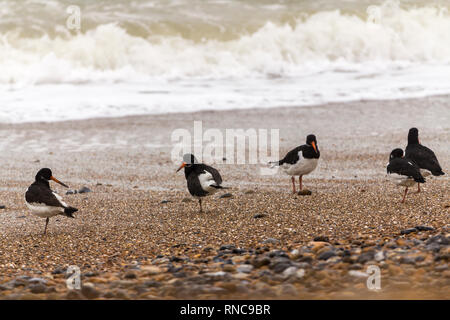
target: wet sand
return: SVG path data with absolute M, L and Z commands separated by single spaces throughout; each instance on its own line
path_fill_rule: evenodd
M 399 203 L 403 189 L 391 184 L 386 177 L 386 166 L 390 151 L 397 147 L 405 148 L 408 128 L 418 126 L 421 142 L 435 151 L 445 172 L 450 168 L 450 96 L 439 96 L 420 99 L 389 101 L 367 101 L 306 107 L 191 113 L 32 124 L 0 125 L 1 163 L 0 205 L 6 205 L 0 212 L 0 297 L 9 299 L 60 298 L 253 298 L 431 298 L 448 299 L 450 271 L 448 267 L 450 192 L 448 174 L 437 179 L 428 179 L 420 194 L 410 193 L 405 204 Z M 197 202 L 182 202 L 189 197 L 183 172 L 175 174 L 178 163 L 173 163 L 171 134 L 177 127 L 193 131 L 194 121 L 203 121 L 203 129 L 280 129 L 280 155 L 303 143 L 307 134 L 316 133 L 321 154 L 318 170 L 303 178 L 304 186 L 313 192 L 311 196 L 292 195 L 290 179 L 282 174 L 261 176 L 258 165 L 238 165 L 218 159 L 212 163 L 221 173 L 227 190 L 204 200 L 205 213 L 199 214 Z M 92 193 L 64 195 L 66 190 L 59 186 L 53 186 L 69 204 L 79 208 L 75 219 L 60 217 L 51 219 L 47 236 L 42 236 L 45 220 L 29 214 L 23 200 L 24 192 L 40 167 L 50 167 L 56 177 L 74 189 L 89 187 Z M 78 265 L 83 275 L 84 295 L 66 289 L 63 271 L 70 265 Z M 370 263 L 382 268 L 382 290 L 374 293 L 366 288 L 364 275 L 349 271 L 364 272 Z M 434 229 L 402 235 L 401 231 L 416 226 L 426 226 Z M 278 262 L 297 268 L 292 275 L 283 274 L 287 268 L 275 267 Z M 327 260 L 319 255 L 332 250 L 336 255 Z M 256 261 L 266 256 L 270 259 L 268 265 L 261 265 Z M 387 252 L 382 260 L 376 260 L 374 254 L 380 251 Z M 232 193 L 233 198 L 218 198 L 224 192 Z M 197 289 L 184 290 L 183 283 Z M 30 283 L 27 276 L 41 279 Z M 359 258 L 369 251 L 369 259 Z M 34 289 L 41 282 L 42 288 Z

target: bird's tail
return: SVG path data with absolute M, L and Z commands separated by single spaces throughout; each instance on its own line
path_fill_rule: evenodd
M 432 175 L 437 176 L 445 175 L 445 174 L 442 170 L 441 168 L 441 170 L 432 172 Z
M 68 217 L 74 218 L 73 213 L 78 211 L 78 209 L 73 207 L 67 207 L 63 209 L 65 210 L 64 211 L 63 215 L 64 215 Z
M 210 186 L 215 188 L 218 189 L 230 189 L 230 187 L 225 187 L 218 185 L 210 185 Z
M 424 177 L 422 176 L 418 177 L 417 176 L 414 180 L 419 183 L 425 183 L 426 181 Z

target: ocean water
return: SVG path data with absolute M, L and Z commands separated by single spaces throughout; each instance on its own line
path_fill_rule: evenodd
M 364 99 L 396 99 L 450 93 L 450 0 L 371 1 L 367 0 L 301 0 L 297 1 L 241 0 L 97 0 L 0 0 L 0 123 L 15 123 L 37 121 L 52 121 L 145 114 L 260 107 L 299 106 Z M 75 21 L 71 5 L 78 6 L 80 14 L 80 29 L 72 28 Z

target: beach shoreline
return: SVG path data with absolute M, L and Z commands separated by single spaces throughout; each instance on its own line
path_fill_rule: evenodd
M 165 114 L 44 123 L 0 124 L 0 142 L 4 151 L 0 156 L 2 164 L 0 198 L 6 209 L 0 209 L 0 287 L 0 298 L 10 299 L 33 298 L 78 298 L 65 285 L 63 270 L 71 265 L 80 266 L 84 284 L 89 283 L 100 293 L 95 298 L 170 299 L 187 297 L 198 298 L 337 298 L 449 298 L 448 244 L 440 243 L 432 249 L 428 249 L 437 235 L 449 239 L 450 182 L 448 175 L 450 164 L 450 96 L 434 96 L 417 99 L 374 101 L 360 101 L 294 108 L 248 109 Z M 292 196 L 289 177 L 282 175 L 260 176 L 259 165 L 235 165 L 231 159 L 217 159 L 212 163 L 220 172 L 233 198 L 210 197 L 203 202 L 207 212 L 199 215 L 197 202 L 182 202 L 189 197 L 183 173 L 175 174 L 177 166 L 171 159 L 173 131 L 180 128 L 192 132 L 195 121 L 202 121 L 203 129 L 279 129 L 281 154 L 303 143 L 307 134 L 315 133 L 321 153 L 318 169 L 303 179 L 305 187 L 312 191 L 312 196 Z M 405 204 L 400 204 L 402 189 L 390 184 L 385 175 L 389 152 L 396 147 L 405 148 L 408 128 L 418 126 L 422 143 L 435 151 L 446 175 L 437 179 L 429 179 L 420 194 L 410 194 Z M 79 208 L 75 219 L 51 218 L 47 236 L 42 236 L 45 221 L 31 215 L 26 208 L 22 195 L 40 167 L 50 167 L 56 177 L 75 190 L 87 185 L 93 192 L 85 194 L 64 195 L 66 190 L 56 187 L 67 203 Z M 362 274 L 353 271 L 364 272 L 369 263 L 379 264 L 387 287 L 377 293 L 368 291 Z M 17 286 L 6 285 L 24 275 L 46 280 L 44 292 L 33 292 L 27 279 Z M 269 264 L 288 258 L 295 274 L 285 277 Z M 368 252 L 375 254 L 380 251 L 390 253 L 382 260 L 359 258 Z M 319 259 L 320 255 L 329 251 L 336 252 L 335 262 Z M 428 226 L 434 230 L 417 230 L 406 235 L 400 232 L 417 226 Z M 176 281 L 184 281 L 199 290 L 190 292 Z M 268 265 L 258 266 L 257 259 L 267 256 L 270 260 Z M 349 261 L 337 253 L 350 251 Z M 407 283 L 416 290 L 407 295 Z M 278 255 L 272 250 L 285 252 Z M 143 283 L 153 281 L 149 287 Z

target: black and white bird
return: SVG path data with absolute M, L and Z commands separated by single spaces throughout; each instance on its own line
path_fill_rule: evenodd
M 71 214 L 79 210 L 78 209 L 68 206 L 57 193 L 53 192 L 50 188 L 49 181 L 52 180 L 67 188 L 69 187 L 52 176 L 52 171 L 48 168 L 41 168 L 35 176 L 35 180 L 26 191 L 25 196 L 25 201 L 27 206 L 33 214 L 46 219 L 44 234 L 46 234 L 47 227 L 49 222 L 49 218 L 58 215 L 62 215 L 73 218 L 75 217 Z
M 418 165 L 423 176 L 426 177 L 431 174 L 434 176 L 440 176 L 445 174 L 442 170 L 440 165 L 434 152 L 430 149 L 420 144 L 418 134 L 419 136 L 418 128 L 410 128 L 408 135 L 408 144 L 405 150 L 405 157 L 412 160 Z M 418 192 L 420 192 L 420 183 L 418 183 Z
M 177 172 L 184 168 L 185 176 L 187 182 L 187 186 L 190 194 L 199 200 L 200 212 L 203 212 L 202 205 L 202 197 L 208 196 L 214 194 L 217 190 L 222 189 L 227 189 L 221 186 L 222 178 L 220 174 L 216 169 L 212 167 L 198 162 L 194 155 L 190 154 L 185 154 L 183 157 L 183 161 Z
M 410 159 L 403 157 L 403 150 L 399 148 L 392 150 L 390 155 L 389 162 L 387 166 L 387 172 L 389 176 L 396 185 L 402 186 L 406 187 L 401 203 L 404 203 L 409 187 L 411 187 L 416 183 L 425 183 L 425 180 L 421 173 L 418 165 Z
M 285 157 L 281 160 L 270 163 L 272 167 L 279 166 L 283 169 L 286 174 L 291 176 L 293 191 L 294 195 L 296 193 L 295 184 L 295 176 L 299 176 L 299 182 L 300 192 L 302 189 L 302 179 L 303 175 L 307 175 L 316 169 L 320 156 L 320 152 L 317 145 L 316 135 L 311 134 L 306 137 L 306 144 L 299 146 L 292 150 L 287 153 Z

